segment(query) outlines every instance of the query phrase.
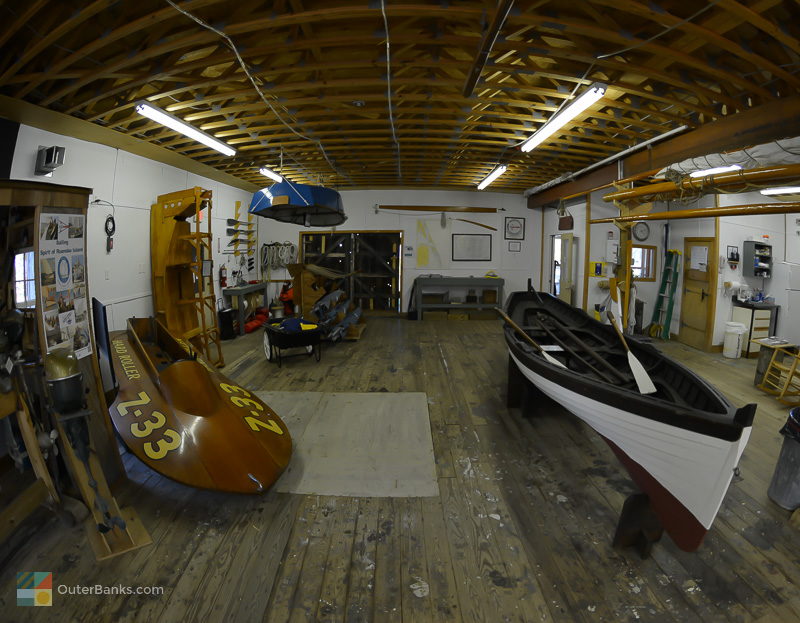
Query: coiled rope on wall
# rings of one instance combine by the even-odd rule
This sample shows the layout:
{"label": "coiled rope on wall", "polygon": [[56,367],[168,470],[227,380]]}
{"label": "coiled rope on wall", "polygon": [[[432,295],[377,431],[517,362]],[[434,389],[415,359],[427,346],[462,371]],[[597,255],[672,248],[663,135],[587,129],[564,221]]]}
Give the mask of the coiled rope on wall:
{"label": "coiled rope on wall", "polygon": [[[297,245],[287,241],[283,242],[267,243],[261,245],[260,260],[262,273],[268,283],[272,280],[272,276],[273,272],[281,269],[285,269],[289,264],[296,263],[298,251]],[[280,291],[278,286],[276,292]]]}

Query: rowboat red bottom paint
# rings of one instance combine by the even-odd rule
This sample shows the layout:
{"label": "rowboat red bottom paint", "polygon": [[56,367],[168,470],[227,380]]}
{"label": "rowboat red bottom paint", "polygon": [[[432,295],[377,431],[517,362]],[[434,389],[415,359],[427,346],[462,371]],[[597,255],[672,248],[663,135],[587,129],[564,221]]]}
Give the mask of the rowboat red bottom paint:
{"label": "rowboat red bottom paint", "polygon": [[[613,329],[552,296],[533,292],[514,292],[508,299],[507,314],[517,329],[506,323],[505,336],[509,351],[509,406],[519,399],[519,385],[527,381],[592,427],[608,444],[647,497],[646,504],[675,543],[687,552],[696,550],[715,519],[752,430],[755,404],[735,409],[723,395],[705,381],[648,344],[629,339],[631,349],[655,384],[656,393],[641,394],[628,367],[627,355]],[[619,524],[639,513],[639,520],[647,516],[640,499],[627,505]],[[522,331],[529,339],[520,338],[517,331]],[[548,361],[543,352],[556,361]]]}

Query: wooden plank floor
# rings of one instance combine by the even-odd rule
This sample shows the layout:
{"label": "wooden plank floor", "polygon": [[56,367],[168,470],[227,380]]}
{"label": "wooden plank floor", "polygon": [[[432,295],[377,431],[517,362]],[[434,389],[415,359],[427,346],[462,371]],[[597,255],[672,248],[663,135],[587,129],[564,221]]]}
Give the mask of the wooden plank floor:
{"label": "wooden plank floor", "polygon": [[[131,481],[120,490],[120,500],[135,507],[154,540],[153,546],[104,563],[95,563],[82,528],[68,528],[42,512],[0,550],[2,621],[348,621],[441,622],[586,621],[766,622],[800,620],[800,533],[788,524],[788,514],[768,500],[766,492],[782,439],[778,433],[787,410],[752,387],[755,361],[727,360],[672,343],[663,349],[712,381],[737,403],[759,402],[754,431],[736,479],[702,548],[691,555],[677,549],[665,535],[648,561],[609,545],[622,503],[634,486],[603,441],[580,421],[551,404],[531,419],[505,407],[507,353],[498,321],[416,322],[392,318],[372,318],[361,340],[325,348],[320,364],[304,356],[285,359],[282,368],[265,362],[258,333],[226,344],[227,373],[248,388],[267,391],[382,392],[427,392],[440,493],[438,498],[345,498],[269,493],[258,498],[192,490],[153,473],[129,454],[124,457]],[[54,608],[17,608],[13,591],[16,571],[53,571],[55,585],[162,586],[164,595],[54,595]]]}

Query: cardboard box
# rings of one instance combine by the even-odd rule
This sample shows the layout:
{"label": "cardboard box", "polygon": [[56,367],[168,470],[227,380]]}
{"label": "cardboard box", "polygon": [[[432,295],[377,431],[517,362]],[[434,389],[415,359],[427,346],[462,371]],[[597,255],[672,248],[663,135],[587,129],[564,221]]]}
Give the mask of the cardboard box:
{"label": "cardboard box", "polygon": [[482,292],[482,303],[491,304],[497,304],[497,290],[493,289],[484,289]]}
{"label": "cardboard box", "polygon": [[423,320],[448,320],[448,313],[445,311],[423,311]]}
{"label": "cardboard box", "polygon": [[451,321],[469,320],[469,313],[460,311],[458,312],[447,312],[447,319]]}
{"label": "cardboard box", "polygon": [[469,320],[493,320],[499,318],[498,314],[496,312],[487,310],[481,310],[477,311],[471,311],[469,314]]}

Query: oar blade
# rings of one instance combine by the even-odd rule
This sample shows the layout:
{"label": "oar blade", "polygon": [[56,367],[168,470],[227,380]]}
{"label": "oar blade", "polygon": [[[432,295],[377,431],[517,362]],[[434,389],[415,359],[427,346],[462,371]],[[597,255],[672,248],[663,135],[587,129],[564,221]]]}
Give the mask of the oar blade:
{"label": "oar blade", "polygon": [[552,364],[562,368],[567,369],[567,367],[561,362],[543,350],[540,350],[543,356],[546,361]]}
{"label": "oar blade", "polygon": [[655,393],[657,390],[650,377],[644,367],[631,351],[628,351],[628,358],[629,366],[641,394],[648,394]]}

